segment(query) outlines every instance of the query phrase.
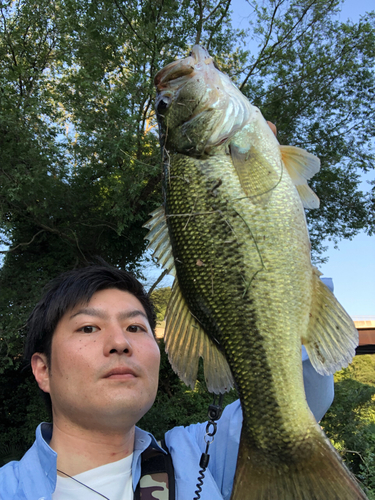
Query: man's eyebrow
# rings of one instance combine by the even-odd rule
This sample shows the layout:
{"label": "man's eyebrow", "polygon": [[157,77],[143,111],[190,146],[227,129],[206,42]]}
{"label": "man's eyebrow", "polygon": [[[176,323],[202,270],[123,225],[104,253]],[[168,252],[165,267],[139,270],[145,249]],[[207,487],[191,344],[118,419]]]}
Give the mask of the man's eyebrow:
{"label": "man's eyebrow", "polygon": [[[72,319],[78,315],[82,314],[94,317],[98,317],[102,319],[108,319],[108,314],[103,310],[94,308],[86,307],[87,308],[82,308],[77,311],[71,315],[69,319]],[[141,310],[134,309],[127,311],[123,311],[118,314],[118,319],[123,320],[136,317],[140,315],[144,317],[148,321],[147,315]]]}
{"label": "man's eyebrow", "polygon": [[118,317],[120,320],[132,318],[136,317],[140,315],[143,316],[148,322],[148,318],[146,314],[141,310],[133,309],[135,310],[128,311],[124,311],[119,314]]}

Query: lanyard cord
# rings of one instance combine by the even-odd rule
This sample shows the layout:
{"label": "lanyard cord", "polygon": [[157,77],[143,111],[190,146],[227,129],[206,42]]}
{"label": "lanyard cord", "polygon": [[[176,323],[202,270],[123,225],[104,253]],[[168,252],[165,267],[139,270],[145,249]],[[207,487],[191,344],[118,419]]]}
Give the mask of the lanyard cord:
{"label": "lanyard cord", "polygon": [[[214,441],[214,437],[217,431],[217,425],[216,421],[220,418],[223,410],[222,406],[224,394],[220,394],[219,397],[218,404],[216,404],[216,395],[214,395],[214,399],[208,410],[208,415],[210,419],[206,427],[206,433],[204,439],[206,443],[206,449],[204,453],[202,453],[199,465],[201,469],[199,471],[198,481],[196,487],[195,496],[192,500],[200,500],[200,494],[202,490],[203,480],[205,477],[205,472],[207,468],[209,461],[210,456],[208,452],[210,444]],[[212,427],[212,430],[209,429]]]}
{"label": "lanyard cord", "polygon": [[59,472],[72,479],[83,486],[97,494],[107,500],[109,500],[109,498],[90,487],[73,477],[62,471],[58,469],[55,469]]}

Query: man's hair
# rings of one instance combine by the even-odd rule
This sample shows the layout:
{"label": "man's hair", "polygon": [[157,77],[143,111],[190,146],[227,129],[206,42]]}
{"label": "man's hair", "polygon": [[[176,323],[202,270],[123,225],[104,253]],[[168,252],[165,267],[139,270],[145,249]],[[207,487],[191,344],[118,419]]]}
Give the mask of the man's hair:
{"label": "man's hair", "polygon": [[[128,292],[137,298],[142,305],[146,313],[148,321],[153,332],[156,325],[156,318],[152,302],[140,282],[128,272],[108,265],[90,265],[90,266],[69,271],[59,276],[46,285],[43,297],[34,308],[27,321],[27,333],[25,345],[25,360],[29,364],[34,353],[44,353],[47,359],[48,366],[50,367],[52,339],[57,326],[64,314],[80,304],[87,304],[95,293],[101,290],[116,289]],[[43,397],[51,413],[51,402],[49,394],[43,393]]]}

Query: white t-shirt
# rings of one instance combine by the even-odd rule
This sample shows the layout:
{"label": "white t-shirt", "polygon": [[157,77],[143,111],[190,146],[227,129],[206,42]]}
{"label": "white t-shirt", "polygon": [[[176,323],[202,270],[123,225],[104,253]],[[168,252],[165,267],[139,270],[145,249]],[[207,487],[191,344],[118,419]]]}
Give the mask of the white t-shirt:
{"label": "white t-shirt", "polygon": [[98,493],[106,497],[110,500],[133,500],[132,478],[131,469],[133,454],[121,460],[98,467],[74,476],[74,478],[98,492],[97,493],[78,483],[69,477],[57,476],[57,482],[55,491],[52,496],[53,500],[100,500],[101,497]]}

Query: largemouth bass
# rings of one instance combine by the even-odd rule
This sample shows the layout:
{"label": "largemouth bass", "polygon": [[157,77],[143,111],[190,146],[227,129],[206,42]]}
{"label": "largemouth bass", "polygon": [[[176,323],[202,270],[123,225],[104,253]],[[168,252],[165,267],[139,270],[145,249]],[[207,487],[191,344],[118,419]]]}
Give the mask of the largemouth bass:
{"label": "largemouth bass", "polygon": [[313,366],[320,374],[329,374],[348,364],[354,356],[359,337],[352,321],[319,277],[320,273],[311,264],[309,239],[303,207],[316,208],[320,201],[306,183],[319,169],[320,163],[316,157],[298,148],[281,146],[261,114],[214,64],[206,50],[195,45],[190,56],[169,64],[156,75],[155,82],[157,89],[156,108],[164,157],[164,184],[165,206],[155,211],[148,225],[150,245],[161,265],[176,277],[168,310],[165,337],[166,347],[172,366],[186,384],[195,387],[199,357],[204,359],[205,379],[209,390],[220,394],[236,385],[243,410],[243,424],[232,500],[357,500],[366,498],[316,422],[306,403],[302,376],[301,343],[305,345]]}

